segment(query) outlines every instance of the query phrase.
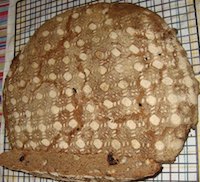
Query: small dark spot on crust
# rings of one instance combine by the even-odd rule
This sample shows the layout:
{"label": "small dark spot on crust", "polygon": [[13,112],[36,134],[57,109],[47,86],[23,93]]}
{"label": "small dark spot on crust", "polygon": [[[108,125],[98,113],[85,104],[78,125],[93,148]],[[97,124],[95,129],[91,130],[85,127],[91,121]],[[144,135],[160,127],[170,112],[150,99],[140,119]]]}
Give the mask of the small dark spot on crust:
{"label": "small dark spot on crust", "polygon": [[174,28],[171,30],[175,32],[175,34],[178,34],[178,29]]}
{"label": "small dark spot on crust", "polygon": [[107,160],[109,164],[110,165],[114,165],[118,164],[119,160],[114,158],[113,155],[113,154],[111,151],[107,156]]}
{"label": "small dark spot on crust", "polygon": [[78,93],[76,92],[78,91],[74,88],[72,88],[74,94]]}
{"label": "small dark spot on crust", "polygon": [[25,155],[23,154],[21,155],[20,156],[19,161],[22,162],[25,160]]}
{"label": "small dark spot on crust", "polygon": [[75,129],[78,131],[81,129],[79,128]]}
{"label": "small dark spot on crust", "polygon": [[157,54],[160,56],[161,56],[161,53]]}
{"label": "small dark spot on crust", "polygon": [[142,107],[142,104],[141,103],[137,104],[141,107]]}

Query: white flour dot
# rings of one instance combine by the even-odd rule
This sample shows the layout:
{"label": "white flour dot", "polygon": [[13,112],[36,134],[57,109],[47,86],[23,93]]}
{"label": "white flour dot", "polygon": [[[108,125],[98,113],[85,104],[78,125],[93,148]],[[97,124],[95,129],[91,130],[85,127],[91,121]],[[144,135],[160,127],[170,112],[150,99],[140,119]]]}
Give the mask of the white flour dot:
{"label": "white flour dot", "polygon": [[68,147],[68,143],[64,141],[61,141],[59,144],[59,148],[63,149],[67,149]]}
{"label": "white flour dot", "polygon": [[150,120],[150,121],[153,125],[158,126],[160,122],[160,118],[154,114],[154,115],[151,116],[149,120]]}
{"label": "white flour dot", "polygon": [[173,115],[172,113],[171,120],[171,121],[174,125],[179,126],[181,123],[181,119],[179,115],[174,113]]}
{"label": "white flour dot", "polygon": [[100,37],[96,37],[96,36],[92,38],[92,41],[96,43],[98,43],[100,41]]}
{"label": "white flour dot", "polygon": [[96,121],[92,121],[90,125],[91,128],[96,131],[97,129],[98,131],[99,125]]}
{"label": "white flour dot", "polygon": [[62,35],[64,35],[64,30],[60,29],[57,29],[57,34],[61,36]]}
{"label": "white flour dot", "polygon": [[157,101],[156,102],[156,97],[155,97],[151,95],[150,95],[148,96],[147,96],[146,100],[149,105],[154,106],[155,105]]}
{"label": "white flour dot", "polygon": [[13,91],[14,87],[11,83],[9,86],[8,84],[8,89],[11,93]]}
{"label": "white flour dot", "polygon": [[79,13],[74,13],[72,16],[72,18],[77,19],[79,17]]}
{"label": "white flour dot", "polygon": [[121,52],[116,48],[114,48],[111,52],[115,57],[119,57],[121,54]]}
{"label": "white flour dot", "polygon": [[160,46],[156,46],[155,44],[151,43],[148,45],[148,48],[149,52],[155,55],[156,55],[162,52],[162,50]]}
{"label": "white flour dot", "polygon": [[19,72],[22,72],[24,69],[23,65],[22,67],[21,65],[18,69]]}
{"label": "white flour dot", "polygon": [[56,80],[57,77],[55,73],[50,73],[49,75],[49,79],[54,80]]}
{"label": "white flour dot", "polygon": [[19,140],[16,140],[15,142],[17,146],[17,147],[22,148],[23,147],[23,143]]}
{"label": "white flour dot", "polygon": [[76,145],[80,148],[84,148],[85,147],[85,143],[82,139],[78,139],[76,142]]}
{"label": "white flour dot", "polygon": [[106,20],[105,23],[107,25],[112,25],[113,19],[110,18]]}
{"label": "white flour dot", "polygon": [[144,67],[144,65],[142,63],[138,62],[137,61],[134,65],[134,69],[138,71],[142,71]]}
{"label": "white flour dot", "polygon": [[29,98],[28,97],[24,95],[23,97],[22,95],[22,100],[24,103],[28,103]]}
{"label": "white flour dot", "polygon": [[79,72],[78,76],[83,79],[85,78],[85,74],[81,72]]}
{"label": "white flour dot", "polygon": [[27,118],[31,117],[32,113],[28,110],[27,111],[26,109],[25,114]]}
{"label": "white flour dot", "polygon": [[128,27],[126,30],[127,33],[131,35],[134,35],[135,34],[135,30],[131,27]]}
{"label": "white flour dot", "polygon": [[126,81],[122,80],[118,83],[118,87],[121,87],[119,88],[124,89],[128,87],[128,83]]}
{"label": "white flour dot", "polygon": [[19,87],[24,87],[26,83],[24,80],[20,80],[19,85]]}
{"label": "white flour dot", "polygon": [[155,144],[155,148],[160,151],[164,149],[165,147],[164,143],[161,141],[157,141]]}
{"label": "white flour dot", "polygon": [[90,72],[90,70],[86,68],[84,70],[85,75],[88,76],[89,76]]}
{"label": "white flour dot", "polygon": [[70,103],[66,105],[66,109],[70,112],[74,111],[75,109],[75,107]]}
{"label": "white flour dot", "polygon": [[158,69],[162,69],[163,67],[163,63],[161,61],[155,60],[152,65],[156,68]]}
{"label": "white flour dot", "polygon": [[40,83],[40,78],[39,78],[35,76],[33,79],[33,82],[37,84]]}
{"label": "white flour dot", "polygon": [[55,122],[53,125],[54,129],[58,130],[59,132],[62,128],[62,124],[59,122]]}
{"label": "white flour dot", "polygon": [[80,33],[82,30],[80,26],[76,26],[74,30],[75,30],[76,33]]}
{"label": "white flour dot", "polygon": [[102,51],[96,51],[95,55],[96,55],[97,58],[101,60],[104,59],[105,55]]}
{"label": "white flour dot", "polygon": [[164,83],[166,85],[172,85],[173,84],[173,80],[169,77],[165,77],[162,81],[162,83]]}
{"label": "white flour dot", "polygon": [[32,149],[34,149],[38,146],[37,145],[35,142],[31,141],[30,142],[30,147],[31,145]]}
{"label": "white flour dot", "polygon": [[105,100],[103,103],[103,105],[109,109],[113,107],[113,103],[109,100]]}
{"label": "white flour dot", "polygon": [[67,88],[65,91],[66,95],[69,97],[71,97],[73,94],[73,90],[71,88]]}
{"label": "white flour dot", "polygon": [[70,48],[70,44],[69,41],[65,41],[64,44],[63,44],[66,49]]}
{"label": "white flour dot", "polygon": [[21,130],[21,128],[17,125],[13,128],[15,128],[15,131],[19,133]]}
{"label": "white flour dot", "polygon": [[87,60],[87,54],[83,53],[82,52],[79,56],[80,59],[84,61]]}
{"label": "white flour dot", "polygon": [[66,56],[61,60],[66,64],[67,64],[71,61],[70,60],[68,56]]}
{"label": "white flour dot", "polygon": [[138,54],[140,50],[139,49],[139,48],[134,45],[131,45],[129,48],[130,51],[135,54]]}
{"label": "white flour dot", "polygon": [[80,48],[81,47],[86,43],[81,39],[80,38],[77,42],[77,44]]}
{"label": "white flour dot", "polygon": [[18,118],[19,117],[19,113],[18,112],[14,112],[13,114],[14,118]]}
{"label": "white flour dot", "polygon": [[69,126],[72,128],[76,128],[78,125],[77,121],[75,119],[71,119],[69,122]]}
{"label": "white flour dot", "polygon": [[119,150],[121,148],[121,144],[118,140],[114,139],[115,140],[112,140],[111,144],[114,149]]}
{"label": "white flour dot", "polygon": [[110,38],[113,39],[117,39],[118,36],[116,32],[111,32],[109,35]]}
{"label": "white flour dot", "polygon": [[92,88],[88,85],[85,85],[83,88],[84,93],[89,94],[92,92]]}
{"label": "white flour dot", "polygon": [[132,130],[136,128],[136,125],[134,121],[133,120],[129,120],[126,122],[126,126],[130,129]]}
{"label": "white flour dot", "polygon": [[50,145],[50,141],[48,139],[44,139],[40,142],[45,146],[49,146]]}
{"label": "white flour dot", "polygon": [[114,129],[116,129],[118,126],[118,124],[112,121],[108,121],[107,123],[109,128]]}
{"label": "white flour dot", "polygon": [[126,97],[122,99],[122,104],[127,107],[131,106],[132,102],[129,98]]}
{"label": "white flour dot", "polygon": [[56,61],[54,58],[50,58],[48,61],[49,66],[50,65],[54,65]]}
{"label": "white flour dot", "polygon": [[30,123],[29,122],[26,126],[26,130],[30,133],[32,133],[33,129]]}
{"label": "white flour dot", "polygon": [[89,103],[86,107],[86,110],[92,113],[93,111],[94,113],[94,106],[93,106],[90,104]]}
{"label": "white flour dot", "polygon": [[107,68],[103,66],[100,66],[99,69],[100,74],[104,75],[107,71]]}
{"label": "white flour dot", "polygon": [[99,149],[101,148],[103,144],[101,140],[97,139],[95,139],[93,143],[96,148]]}
{"label": "white flour dot", "polygon": [[97,27],[97,25],[93,23],[89,24],[89,29],[91,30],[95,30]]}
{"label": "white flour dot", "polygon": [[45,51],[49,51],[51,48],[51,44],[47,43],[46,45],[45,43],[44,49]]}
{"label": "white flour dot", "polygon": [[150,31],[151,30],[146,30],[145,37],[146,35],[147,39],[152,40],[156,39],[155,38],[154,32]]}
{"label": "white flour dot", "polygon": [[12,105],[16,105],[16,99],[13,98],[12,97],[10,101]]}
{"label": "white flour dot", "polygon": [[188,87],[189,88],[193,86],[193,79],[192,81],[191,77],[187,76],[183,78],[182,81],[184,85],[185,83],[186,87]]}
{"label": "white flour dot", "polygon": [[63,18],[59,16],[60,17],[58,17],[55,19],[59,22],[63,21]]}
{"label": "white flour dot", "polygon": [[63,76],[63,77],[66,81],[70,81],[72,78],[72,74],[68,72],[65,72]]}
{"label": "white flour dot", "polygon": [[46,30],[42,32],[42,36],[45,37],[47,37],[49,35],[49,31]]}
{"label": "white flour dot", "polygon": [[109,85],[108,84],[104,82],[104,84],[103,82],[100,86],[101,90],[106,91],[104,92],[108,91],[109,87]]}
{"label": "white flour dot", "polygon": [[151,82],[148,80],[144,80],[143,78],[140,82],[140,84],[142,87],[147,89],[148,88],[151,86]]}
{"label": "white flour dot", "polygon": [[119,64],[118,63],[115,67],[115,70],[119,73],[120,73],[124,72],[124,68],[123,65]]}
{"label": "white flour dot", "polygon": [[87,10],[86,8],[86,13],[90,15],[91,13],[92,15],[92,11],[89,7]]}
{"label": "white flour dot", "polygon": [[149,30],[147,30],[145,34],[145,37],[146,35],[147,39],[152,40],[156,39],[155,38],[154,32],[153,32]]}
{"label": "white flour dot", "polygon": [[51,112],[54,114],[58,114],[59,112],[59,107],[58,107],[54,105],[54,106],[51,107]]}
{"label": "white flour dot", "polygon": [[51,98],[56,98],[57,94],[56,91],[52,90],[50,90],[49,95]]}
{"label": "white flour dot", "polygon": [[31,67],[35,69],[39,67],[38,63],[34,62],[31,64]]}
{"label": "white flour dot", "polygon": [[178,102],[178,97],[174,94],[169,94],[167,98],[167,99],[170,103],[175,104]]}
{"label": "white flour dot", "polygon": [[19,55],[19,60],[22,61],[23,60],[25,56],[22,54]]}
{"label": "white flour dot", "polygon": [[36,95],[36,99],[40,100],[41,98],[42,100],[43,96],[41,93],[37,93]]}
{"label": "white flour dot", "polygon": [[39,130],[43,132],[46,131],[46,126],[45,125],[41,123],[41,125],[40,123],[38,127],[39,129]]}
{"label": "white flour dot", "polygon": [[133,148],[135,149],[139,149],[141,145],[138,141],[139,140],[133,139],[131,142]]}

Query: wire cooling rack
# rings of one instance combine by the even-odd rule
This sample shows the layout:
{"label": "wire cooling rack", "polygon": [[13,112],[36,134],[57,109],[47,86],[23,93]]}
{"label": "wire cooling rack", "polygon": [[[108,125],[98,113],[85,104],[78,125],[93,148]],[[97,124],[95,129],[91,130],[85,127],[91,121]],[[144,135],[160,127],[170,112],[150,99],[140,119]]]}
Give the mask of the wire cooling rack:
{"label": "wire cooling rack", "polygon": [[[197,19],[195,1],[191,0],[129,0],[125,2],[135,3],[138,5],[145,7],[157,13],[172,27],[178,29],[178,38],[187,52],[189,60],[192,65],[196,75],[200,74],[199,47],[199,41],[197,23]],[[38,28],[47,20],[64,11],[67,9],[83,5],[89,3],[95,2],[95,0],[21,0],[16,3],[15,32],[15,56],[20,51],[29,39],[29,38],[35,31]],[[181,153],[177,158],[175,164],[165,164],[162,173],[156,177],[145,181],[158,181],[156,182],[165,181],[185,181],[199,182],[198,158],[197,135],[197,131],[192,130],[189,134],[189,137],[185,144],[185,146]],[[2,182],[54,182],[52,180],[34,177],[26,173],[16,172],[3,168]],[[4,138],[4,152],[10,149],[8,144],[7,135]],[[105,1],[108,2],[116,2],[116,0],[111,1]]]}

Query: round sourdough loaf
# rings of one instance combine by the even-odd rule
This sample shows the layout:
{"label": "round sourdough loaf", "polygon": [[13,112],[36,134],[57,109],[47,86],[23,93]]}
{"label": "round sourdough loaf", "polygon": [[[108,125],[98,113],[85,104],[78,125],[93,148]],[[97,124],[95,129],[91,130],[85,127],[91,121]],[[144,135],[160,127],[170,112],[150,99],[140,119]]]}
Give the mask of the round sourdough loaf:
{"label": "round sourdough loaf", "polygon": [[14,58],[4,85],[4,115],[10,143],[12,150],[0,155],[0,164],[15,170],[25,171],[33,174],[65,181],[87,181],[96,179],[96,181],[125,181],[152,176],[161,171],[163,163],[169,163],[173,162],[182,149],[190,129],[195,127],[197,122],[197,107],[198,83],[194,76],[192,68],[187,59],[186,53],[176,38],[176,31],[168,26],[163,19],[151,11],[132,4],[114,4],[100,3],[72,9],[49,20],[39,28],[18,56]]}

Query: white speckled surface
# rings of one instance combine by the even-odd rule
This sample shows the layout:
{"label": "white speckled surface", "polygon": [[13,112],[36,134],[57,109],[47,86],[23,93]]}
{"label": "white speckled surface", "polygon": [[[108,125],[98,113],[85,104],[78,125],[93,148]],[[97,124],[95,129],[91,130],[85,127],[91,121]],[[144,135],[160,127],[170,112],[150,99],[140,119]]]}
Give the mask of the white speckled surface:
{"label": "white speckled surface", "polygon": [[[164,16],[167,23],[172,23],[174,28],[178,28],[178,38],[183,42],[183,46],[187,51],[190,62],[192,59],[194,67],[193,67],[199,81],[200,81],[200,77],[198,74],[200,70],[199,51],[199,44],[197,38],[196,25],[195,27],[196,22],[200,25],[200,11],[196,12],[198,15],[198,21],[196,21],[195,21],[197,17],[195,17],[193,2],[192,0],[181,0],[177,1],[163,0],[159,0],[155,1],[151,0],[147,2],[143,1],[142,0],[140,5],[146,7],[150,7],[150,9],[156,12],[161,16]],[[178,158],[175,164],[171,165],[165,165],[162,173],[154,179],[150,179],[147,181],[198,181],[197,162],[197,152],[196,138],[200,136],[195,133],[195,131],[191,131],[190,136],[187,141],[185,147]],[[9,15],[8,28],[7,49],[6,54],[6,62],[5,66],[4,75],[5,76],[8,70],[11,61],[13,57],[14,49],[14,30],[15,10],[15,6],[16,0],[12,0],[10,3]],[[53,180],[40,179],[33,177],[27,174],[15,172],[8,170],[3,170],[0,167],[0,181],[16,182],[19,181],[30,182],[37,181],[48,182]],[[32,27],[30,23],[28,25],[28,29],[25,29],[24,35],[28,36],[29,28],[35,28],[40,25],[38,24],[39,20],[43,21],[50,18],[50,11],[41,11],[41,14],[35,14],[36,18],[36,23],[32,22]],[[8,148],[7,144],[3,147],[4,131],[3,127],[4,125],[2,121],[0,147],[0,151],[3,151],[4,147]],[[55,1],[47,6],[41,6],[42,8],[55,7]],[[196,0],[196,9],[200,10],[200,1]],[[18,44],[23,44],[20,41],[21,37],[19,37]],[[186,9],[188,12],[187,16],[185,13]],[[140,1],[134,0],[132,2],[138,2]],[[56,11],[60,12],[59,7]],[[20,19],[21,23],[23,20],[21,17]],[[63,0],[63,2],[67,2],[67,0]],[[58,0],[57,3],[62,3]],[[24,40],[27,41],[28,37]],[[31,0],[27,0],[28,3]],[[185,6],[187,1],[187,7]],[[36,8],[35,11],[39,11]],[[31,31],[32,33],[35,31]]]}

